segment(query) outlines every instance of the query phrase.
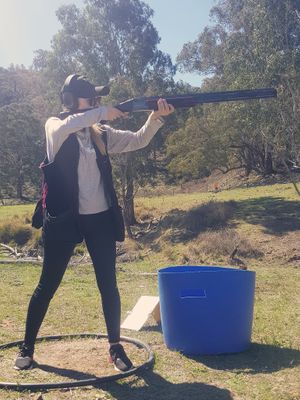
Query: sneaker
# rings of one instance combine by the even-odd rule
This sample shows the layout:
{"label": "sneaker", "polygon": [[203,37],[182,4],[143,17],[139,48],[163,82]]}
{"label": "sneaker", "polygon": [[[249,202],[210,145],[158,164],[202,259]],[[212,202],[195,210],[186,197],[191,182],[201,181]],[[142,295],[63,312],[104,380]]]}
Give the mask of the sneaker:
{"label": "sneaker", "polygon": [[14,368],[18,370],[22,370],[31,369],[33,366],[33,349],[26,346],[27,345],[22,344],[19,352],[16,359]]}
{"label": "sneaker", "polygon": [[122,345],[120,344],[115,344],[110,346],[109,352],[110,356],[110,360],[114,365],[115,370],[122,372],[125,372],[133,368],[133,364],[132,363],[126,354],[124,349]]}

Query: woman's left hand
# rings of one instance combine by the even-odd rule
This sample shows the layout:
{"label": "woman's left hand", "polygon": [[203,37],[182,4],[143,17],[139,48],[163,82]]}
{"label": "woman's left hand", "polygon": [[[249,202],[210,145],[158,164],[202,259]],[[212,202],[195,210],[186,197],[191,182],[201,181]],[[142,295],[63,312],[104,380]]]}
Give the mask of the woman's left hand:
{"label": "woman's left hand", "polygon": [[154,120],[159,118],[160,117],[167,116],[173,112],[174,112],[175,109],[174,109],[173,105],[166,103],[168,102],[164,99],[160,98],[157,102],[158,109],[157,111],[153,111],[150,115],[150,118]]}

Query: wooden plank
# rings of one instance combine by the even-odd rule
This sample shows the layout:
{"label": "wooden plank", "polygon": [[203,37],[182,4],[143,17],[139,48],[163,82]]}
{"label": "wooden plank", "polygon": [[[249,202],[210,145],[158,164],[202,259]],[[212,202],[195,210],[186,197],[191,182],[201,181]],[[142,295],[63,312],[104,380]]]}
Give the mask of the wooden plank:
{"label": "wooden plank", "polygon": [[122,329],[128,329],[137,331],[141,329],[148,319],[150,314],[153,313],[154,319],[155,317],[156,322],[160,322],[159,303],[159,296],[141,296],[136,304],[130,313],[124,321],[121,326]]}

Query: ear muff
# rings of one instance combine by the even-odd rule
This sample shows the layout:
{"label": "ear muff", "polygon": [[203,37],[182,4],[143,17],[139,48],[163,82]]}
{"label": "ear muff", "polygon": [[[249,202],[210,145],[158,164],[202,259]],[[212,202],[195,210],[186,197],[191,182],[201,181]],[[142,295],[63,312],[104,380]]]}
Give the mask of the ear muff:
{"label": "ear muff", "polygon": [[70,110],[74,110],[78,108],[78,99],[70,92],[62,92],[61,96],[61,100],[63,104],[66,108]]}
{"label": "ear muff", "polygon": [[61,101],[62,103],[67,109],[72,110],[76,110],[78,107],[78,101],[77,97],[73,95],[72,90],[72,82],[77,79],[78,79],[79,75],[78,74],[74,74],[68,76],[62,88],[61,93]]}
{"label": "ear muff", "polygon": [[96,98],[94,97],[87,100],[89,100],[89,103],[91,107],[95,107],[96,105]]}

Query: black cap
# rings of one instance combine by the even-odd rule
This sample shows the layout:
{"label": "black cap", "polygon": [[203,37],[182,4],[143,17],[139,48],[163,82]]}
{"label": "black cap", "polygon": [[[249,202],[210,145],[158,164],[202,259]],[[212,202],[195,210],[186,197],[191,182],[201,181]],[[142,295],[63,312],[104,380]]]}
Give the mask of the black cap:
{"label": "black cap", "polygon": [[91,98],[105,96],[109,94],[110,90],[109,86],[96,86],[89,82],[85,76],[77,75],[76,74],[68,76],[62,88],[62,94],[67,92],[72,93],[75,97],[80,98]]}

